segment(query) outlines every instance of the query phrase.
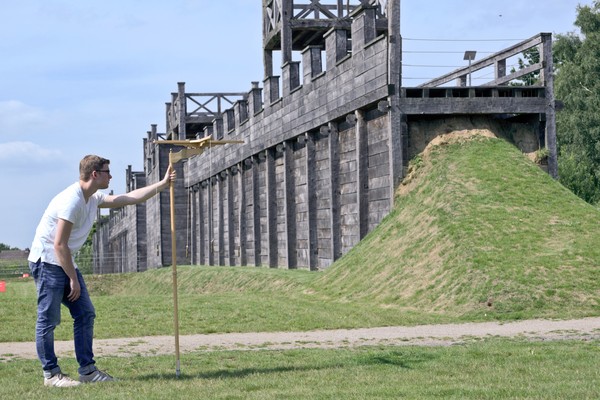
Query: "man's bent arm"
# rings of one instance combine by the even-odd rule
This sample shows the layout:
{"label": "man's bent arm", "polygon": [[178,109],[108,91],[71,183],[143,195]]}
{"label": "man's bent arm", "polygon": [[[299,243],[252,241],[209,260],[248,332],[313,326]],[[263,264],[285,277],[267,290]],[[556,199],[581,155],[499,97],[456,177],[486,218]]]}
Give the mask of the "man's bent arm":
{"label": "man's bent arm", "polygon": [[63,219],[58,219],[56,235],[54,243],[54,250],[60,266],[66,273],[70,280],[70,292],[67,299],[72,302],[76,301],[79,297],[81,292],[80,283],[79,283],[72,257],[68,244],[73,225],[71,222]]}

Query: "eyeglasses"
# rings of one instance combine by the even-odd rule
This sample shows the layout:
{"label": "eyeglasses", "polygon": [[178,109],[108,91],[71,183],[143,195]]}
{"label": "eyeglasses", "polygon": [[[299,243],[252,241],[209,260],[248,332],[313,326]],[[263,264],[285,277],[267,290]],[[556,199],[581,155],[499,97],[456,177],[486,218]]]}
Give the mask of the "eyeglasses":
{"label": "eyeglasses", "polygon": [[104,172],[110,174],[110,170],[108,169],[104,170],[94,170],[97,172]]}

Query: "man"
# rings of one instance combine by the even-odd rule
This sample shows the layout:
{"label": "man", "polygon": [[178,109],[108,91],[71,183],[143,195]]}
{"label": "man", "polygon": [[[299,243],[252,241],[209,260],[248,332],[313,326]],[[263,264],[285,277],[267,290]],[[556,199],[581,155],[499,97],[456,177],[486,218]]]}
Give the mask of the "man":
{"label": "man", "polygon": [[[68,187],[51,200],[37,228],[28,259],[31,272],[36,284],[38,296],[38,315],[36,325],[36,349],[43,368],[45,386],[67,387],[76,386],[83,382],[98,382],[115,380],[109,374],[96,368],[92,346],[95,311],[82,276],[74,261],[74,256],[87,239],[99,208],[116,208],[143,202],[165,189],[176,177],[175,171],[169,167],[163,179],[157,183],[120,195],[107,195],[97,190],[108,188],[111,177],[109,166],[110,161],[95,155],[87,155],[81,160],[79,181]],[[74,321],[74,341],[76,358],[79,365],[79,380],[74,380],[61,372],[54,350],[54,329],[60,323],[61,303],[68,308]]]}

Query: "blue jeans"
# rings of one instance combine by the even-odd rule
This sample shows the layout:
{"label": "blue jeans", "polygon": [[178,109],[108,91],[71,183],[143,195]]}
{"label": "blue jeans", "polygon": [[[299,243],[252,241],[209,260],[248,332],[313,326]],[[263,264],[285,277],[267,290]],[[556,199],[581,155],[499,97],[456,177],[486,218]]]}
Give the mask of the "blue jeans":
{"label": "blue jeans", "polygon": [[93,333],[94,321],[96,314],[80,270],[76,269],[77,276],[81,287],[81,295],[74,303],[66,299],[70,291],[70,280],[62,268],[56,265],[42,262],[39,259],[36,263],[30,262],[29,266],[36,285],[38,297],[38,304],[36,328],[36,349],[41,362],[45,377],[49,378],[57,373],[61,372],[54,349],[54,329],[60,324],[61,316],[61,302],[68,308],[73,319],[75,353],[79,367],[78,371],[80,375],[88,374],[96,370],[93,351]]}

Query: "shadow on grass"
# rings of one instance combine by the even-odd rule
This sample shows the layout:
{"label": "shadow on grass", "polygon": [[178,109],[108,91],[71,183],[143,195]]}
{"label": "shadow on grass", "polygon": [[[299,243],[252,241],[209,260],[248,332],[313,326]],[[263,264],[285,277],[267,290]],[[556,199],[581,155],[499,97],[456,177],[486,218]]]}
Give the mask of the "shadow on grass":
{"label": "shadow on grass", "polygon": [[343,362],[322,363],[291,366],[284,366],[265,368],[255,368],[223,369],[212,371],[203,372],[196,374],[181,374],[179,378],[174,373],[171,375],[163,374],[149,374],[139,376],[133,379],[139,381],[166,380],[170,381],[204,379],[208,380],[215,379],[238,379],[253,375],[276,374],[292,372],[315,371],[353,367],[366,366],[381,366],[411,370],[419,364],[430,361],[438,357],[432,354],[405,354],[401,351],[393,351],[377,354],[362,354]]}

